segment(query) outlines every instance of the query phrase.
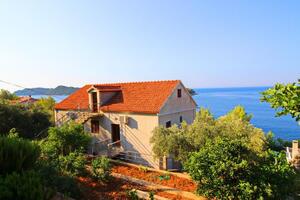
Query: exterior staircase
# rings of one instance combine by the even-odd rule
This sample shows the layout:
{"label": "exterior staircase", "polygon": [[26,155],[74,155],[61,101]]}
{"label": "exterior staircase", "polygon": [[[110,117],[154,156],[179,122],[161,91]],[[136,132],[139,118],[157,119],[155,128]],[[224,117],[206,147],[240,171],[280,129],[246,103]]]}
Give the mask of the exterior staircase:
{"label": "exterior staircase", "polygon": [[82,111],[70,111],[64,115],[59,119],[57,119],[55,123],[57,125],[55,126],[60,126],[72,120],[77,123],[82,124],[89,120],[91,118],[95,117],[99,117],[103,115],[103,113],[102,112],[98,112]]}
{"label": "exterior staircase", "polygon": [[102,115],[102,113],[85,112],[84,112],[78,112],[76,115],[75,119],[72,119],[77,123],[82,124],[89,120],[89,119],[94,117],[98,117]]}

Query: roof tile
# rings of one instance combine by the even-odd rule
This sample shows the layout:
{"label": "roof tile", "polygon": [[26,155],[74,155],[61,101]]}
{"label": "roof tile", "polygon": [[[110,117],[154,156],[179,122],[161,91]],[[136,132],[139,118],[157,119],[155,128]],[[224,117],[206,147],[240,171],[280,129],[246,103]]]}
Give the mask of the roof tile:
{"label": "roof tile", "polygon": [[[65,110],[88,109],[89,105],[88,96],[87,90],[93,86],[103,92],[114,91],[118,93],[112,99],[100,108],[103,112],[124,112],[141,113],[145,113],[154,114],[159,112],[164,103],[171,94],[176,86],[180,81],[178,80],[172,80],[168,81],[158,81],[140,82],[118,83],[102,84],[86,85],[72,94],[62,101],[60,103],[56,104],[55,109],[60,110]],[[117,92],[120,90],[114,90],[120,88],[121,88],[121,92]]]}

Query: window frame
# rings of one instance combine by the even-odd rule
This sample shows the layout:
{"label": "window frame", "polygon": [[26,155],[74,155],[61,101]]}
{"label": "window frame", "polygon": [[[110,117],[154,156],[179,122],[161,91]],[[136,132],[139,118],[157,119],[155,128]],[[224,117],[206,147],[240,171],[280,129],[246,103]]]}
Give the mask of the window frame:
{"label": "window frame", "polygon": [[168,120],[165,124],[165,127],[168,128],[170,128],[172,125],[171,119],[169,122]]}
{"label": "window frame", "polygon": [[100,133],[100,124],[99,120],[93,120],[92,118],[91,123],[91,133],[98,134],[96,133]]}
{"label": "window frame", "polygon": [[177,89],[177,97],[180,98],[182,97],[182,89]]}

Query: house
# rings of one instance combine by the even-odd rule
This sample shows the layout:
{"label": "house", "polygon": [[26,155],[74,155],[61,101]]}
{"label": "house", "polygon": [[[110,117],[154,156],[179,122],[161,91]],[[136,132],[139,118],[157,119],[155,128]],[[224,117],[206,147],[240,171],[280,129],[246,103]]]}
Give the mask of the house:
{"label": "house", "polygon": [[292,143],[292,147],[290,148],[291,147],[286,147],[286,153],[287,161],[293,165],[297,170],[300,170],[300,151],[299,147],[298,140],[293,140]]}
{"label": "house", "polygon": [[156,168],[165,169],[170,169],[175,167],[172,158],[168,158],[154,159],[150,139],[154,128],[160,126],[170,127],[174,124],[180,124],[183,120],[188,123],[192,123],[195,117],[196,109],[196,103],[180,80],[171,80],[169,81],[159,81],[139,82],[99,84],[86,85],[69,96],[55,106],[55,113],[56,125],[58,126],[72,119],[79,123],[84,124],[84,129],[93,135],[93,143],[90,148],[91,153],[99,155],[118,156],[123,159]]}
{"label": "house", "polygon": [[33,98],[30,96],[20,96],[22,97],[18,97],[17,99],[11,101],[12,104],[32,104],[36,102],[37,101],[39,100],[34,98]]}

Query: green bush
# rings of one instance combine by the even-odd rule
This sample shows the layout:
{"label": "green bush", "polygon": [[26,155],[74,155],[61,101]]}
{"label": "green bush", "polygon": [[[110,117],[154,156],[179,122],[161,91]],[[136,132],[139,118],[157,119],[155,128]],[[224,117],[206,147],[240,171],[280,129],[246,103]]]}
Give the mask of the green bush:
{"label": "green bush", "polygon": [[28,107],[22,105],[18,105],[2,104],[0,101],[0,132],[1,134],[5,134],[9,132],[12,128],[15,128],[22,138],[33,138],[39,133],[47,128],[51,125],[50,118],[50,116],[46,113],[40,110],[32,110]]}
{"label": "green bush", "polygon": [[63,155],[63,156],[67,155],[71,152],[73,152],[77,150],[87,149],[88,146],[91,140],[91,136],[84,132],[84,129],[82,125],[74,123],[75,122],[69,122],[71,123],[67,123],[60,127],[51,127],[48,132],[48,139],[41,142],[41,147],[43,155],[49,158],[58,158],[59,155]]}
{"label": "green bush", "polygon": [[80,199],[81,195],[81,192],[77,182],[74,177],[64,175],[59,171],[59,167],[56,166],[54,162],[50,162],[50,163],[46,160],[40,160],[37,167],[36,168],[37,171],[41,176],[44,181],[45,187],[50,188],[54,191],[56,191],[68,196],[76,199]]}
{"label": "green bush", "polygon": [[131,200],[139,200],[139,198],[137,194],[137,191],[135,190],[128,190],[126,193],[127,198]]}
{"label": "green bush", "polygon": [[0,199],[11,200],[21,199],[24,200],[41,200],[50,198],[53,194],[52,192],[46,191],[42,183],[40,176],[36,173],[32,171],[28,171],[20,174],[14,172],[5,176],[0,176]]}
{"label": "green bush", "polygon": [[40,154],[40,149],[38,145],[33,142],[14,136],[8,137],[0,136],[0,174],[6,174],[10,173],[14,171],[20,172],[24,170],[31,169],[33,168]]}
{"label": "green bush", "polygon": [[74,176],[83,175],[85,171],[86,158],[84,156],[81,152],[75,151],[76,152],[72,152],[65,156],[61,155],[58,159],[60,170],[62,173],[70,176]]}
{"label": "green bush", "polygon": [[111,170],[111,165],[109,159],[103,156],[97,158],[92,161],[92,176],[96,179],[100,181],[106,181],[110,178]]}
{"label": "green bush", "polygon": [[275,152],[270,150],[262,154],[258,154],[249,149],[242,141],[225,138],[218,138],[209,141],[197,152],[191,153],[185,165],[185,169],[198,184],[197,193],[210,198],[225,199],[282,199],[293,192],[293,179],[295,174],[294,170],[287,162],[284,154]]}

